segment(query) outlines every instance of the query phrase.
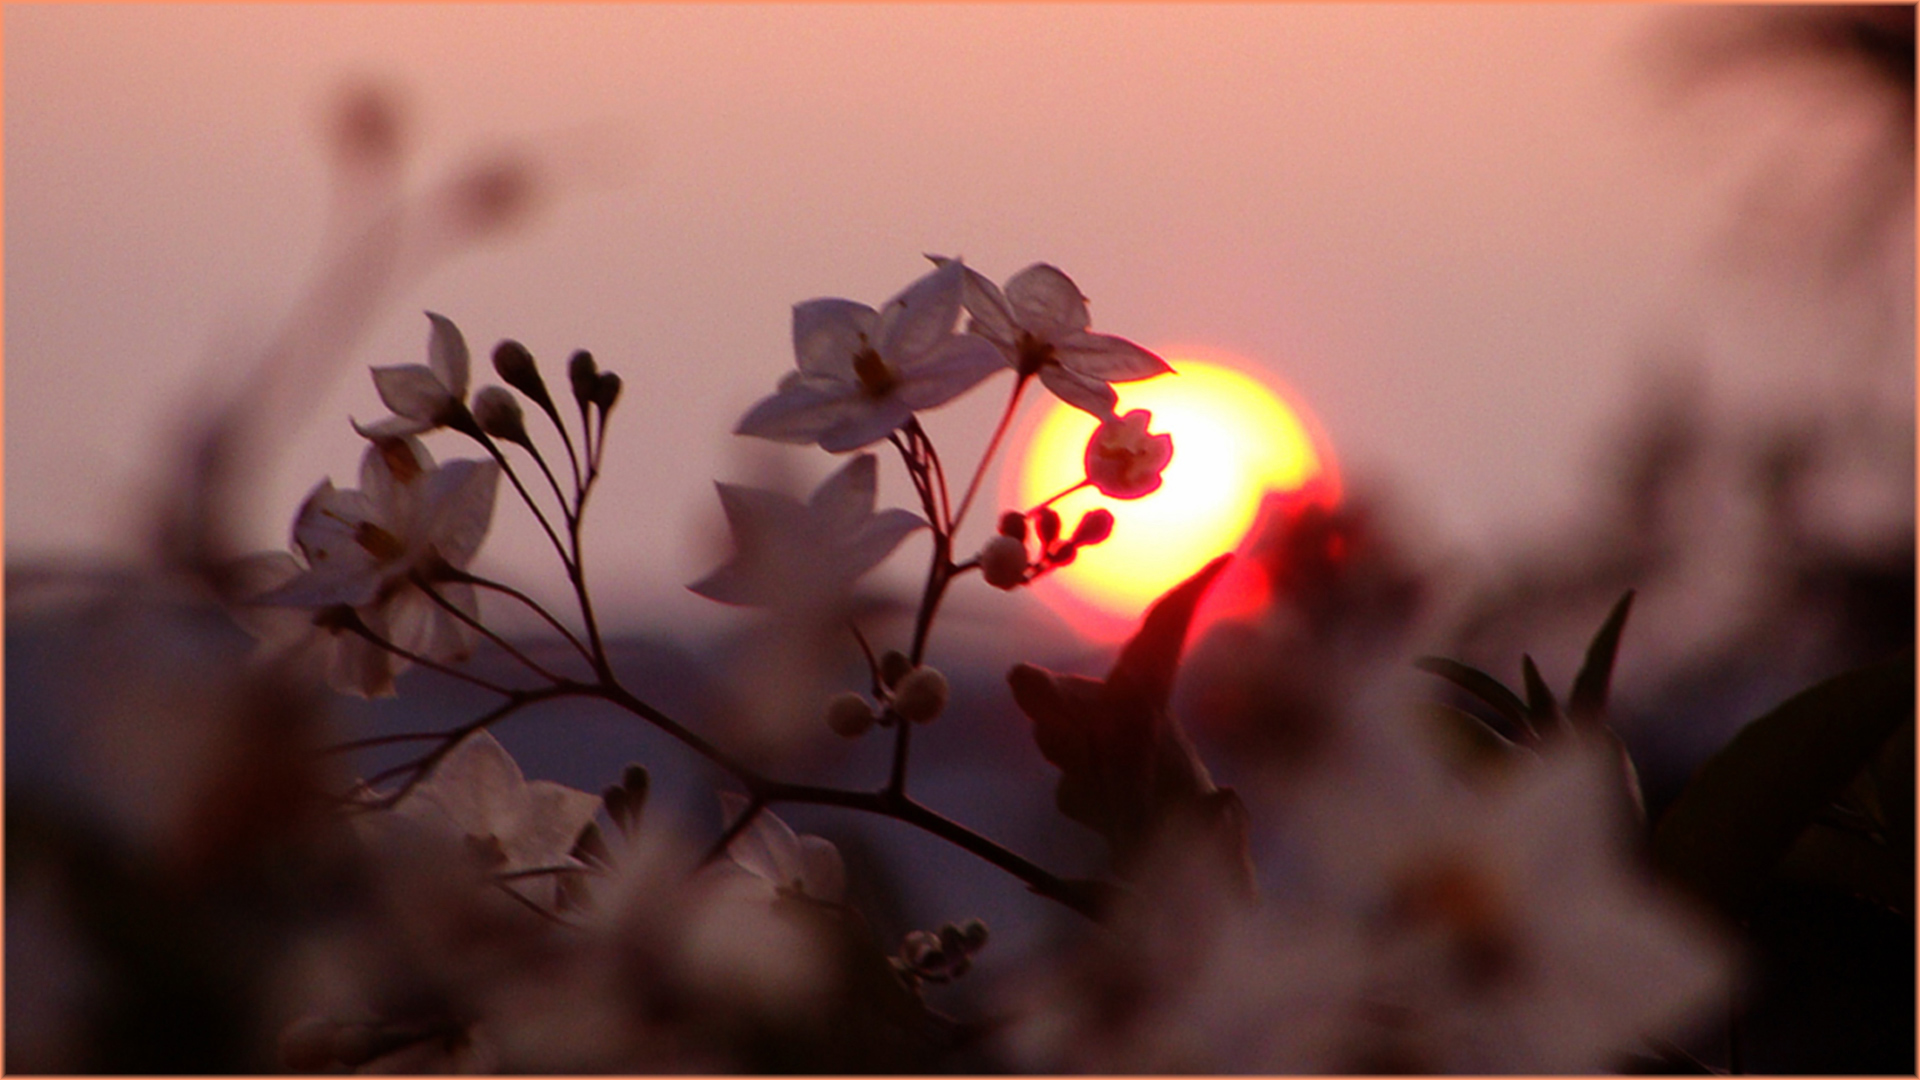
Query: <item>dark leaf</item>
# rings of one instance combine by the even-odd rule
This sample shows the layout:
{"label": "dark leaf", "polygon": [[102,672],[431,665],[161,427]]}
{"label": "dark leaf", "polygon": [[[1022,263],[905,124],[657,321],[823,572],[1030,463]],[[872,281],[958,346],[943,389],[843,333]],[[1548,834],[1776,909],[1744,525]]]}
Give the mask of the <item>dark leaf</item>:
{"label": "dark leaf", "polygon": [[1555,697],[1529,655],[1523,654],[1522,659],[1523,677],[1527,694],[1527,711],[1529,720],[1536,731],[1543,733],[1552,732],[1563,727],[1564,721]]}
{"label": "dark leaf", "polygon": [[1424,712],[1448,756],[1470,767],[1479,767],[1507,761],[1519,750],[1515,745],[1480,718],[1469,712],[1441,703],[1433,702],[1422,705]]}
{"label": "dark leaf", "polygon": [[1634,590],[1628,590],[1615,605],[1592,641],[1574,683],[1568,705],[1568,715],[1577,726],[1592,727],[1602,723],[1607,703],[1612,672],[1622,633],[1635,596]]}
{"label": "dark leaf", "polygon": [[1413,664],[1419,669],[1442,678],[1468,692],[1490,707],[1516,731],[1530,730],[1527,705],[1514,693],[1496,678],[1472,666],[1446,658],[1429,656],[1417,659]]}
{"label": "dark leaf", "polygon": [[1837,676],[1798,694],[1750,724],[1698,771],[1684,792],[1659,823],[1654,839],[1656,860],[1668,873],[1736,916],[1745,911],[1798,837],[1914,716],[1914,659],[1910,652],[1899,659]]}
{"label": "dark leaf", "polygon": [[1018,664],[1007,677],[1016,702],[1033,723],[1036,744],[1046,759],[1061,770],[1055,803],[1064,815],[1101,833],[1109,842],[1116,866],[1125,873],[1166,826],[1177,821],[1227,836],[1227,846],[1245,843],[1244,810],[1235,818],[1236,797],[1227,805],[1182,729],[1167,709],[1187,629],[1200,599],[1226,562],[1222,556],[1156,602],[1104,681]]}
{"label": "dark leaf", "polygon": [[1232,556],[1221,555],[1156,601],[1147,611],[1140,629],[1126,644],[1108,677],[1108,684],[1138,695],[1152,708],[1164,711],[1170,700],[1173,681],[1191,621],[1201,599]]}

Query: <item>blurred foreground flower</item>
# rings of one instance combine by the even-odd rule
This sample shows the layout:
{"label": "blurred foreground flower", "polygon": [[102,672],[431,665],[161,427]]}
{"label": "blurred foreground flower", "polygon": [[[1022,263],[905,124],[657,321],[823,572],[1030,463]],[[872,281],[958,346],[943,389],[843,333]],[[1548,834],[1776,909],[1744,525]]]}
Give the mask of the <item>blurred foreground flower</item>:
{"label": "blurred foreground flower", "polygon": [[1096,939],[1063,969],[1022,985],[1019,1002],[1031,1011],[1008,1036],[1023,1066],[1037,1071],[1587,1073],[1616,1068],[1649,1037],[1673,1035],[1707,1015],[1729,987],[1733,964],[1728,946],[1701,915],[1655,888],[1630,857],[1611,756],[1580,742],[1523,767],[1486,796],[1461,790],[1428,802],[1388,840],[1362,830],[1326,841],[1357,847],[1343,861],[1371,861],[1385,892],[1311,892],[1278,898],[1257,909],[1226,902],[1231,884],[1181,852],[1162,852],[1156,871],[1114,917],[1114,933]]}
{"label": "blurred foreground flower", "polygon": [[[584,867],[572,854],[576,843],[601,806],[601,797],[545,780],[528,782],[512,757],[489,732],[482,730],[461,741],[440,761],[428,778],[412,789],[393,808],[396,815],[456,835],[490,873],[509,876]],[[554,893],[550,876],[537,892],[549,904]]]}
{"label": "blurred foreground flower", "polygon": [[696,593],[727,604],[809,610],[836,604],[848,586],[887,557],[908,534],[927,525],[919,516],[897,507],[875,515],[877,464],[873,454],[861,454],[823,481],[804,504],[782,493],[722,483],[716,484],[736,545],[730,561],[688,587]]}
{"label": "blurred foreground flower", "polygon": [[818,299],[796,305],[793,310],[793,338],[798,370],[784,377],[777,392],[756,404],[740,421],[735,432],[791,443],[817,443],[828,452],[850,451],[877,441],[908,422],[914,412],[944,404],[1005,366],[994,349],[982,339],[953,333],[960,313],[962,266],[949,261],[889,300],[880,311],[843,299]]}

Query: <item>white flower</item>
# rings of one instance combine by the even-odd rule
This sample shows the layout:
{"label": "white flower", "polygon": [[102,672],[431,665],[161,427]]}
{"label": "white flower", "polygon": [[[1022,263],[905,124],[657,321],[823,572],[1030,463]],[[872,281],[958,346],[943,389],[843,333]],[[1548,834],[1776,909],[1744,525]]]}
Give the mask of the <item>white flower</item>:
{"label": "white flower", "polygon": [[[726,853],[740,867],[772,887],[776,893],[796,893],[827,902],[838,902],[844,893],[845,873],[841,856],[832,843],[816,835],[799,835],[769,810],[762,807],[751,824],[730,843]],[[729,824],[745,811],[750,801],[734,792],[719,793]]]}
{"label": "white flower", "polygon": [[365,426],[355,423],[355,428],[368,438],[409,436],[454,423],[465,413],[470,361],[469,350],[460,331],[449,319],[430,311],[429,365],[412,364],[372,368],[372,376],[381,399],[395,415]]}
{"label": "white flower", "polygon": [[392,812],[430,828],[452,833],[480,855],[488,870],[497,874],[583,865],[571,853],[580,835],[601,806],[601,797],[547,780],[526,781],[517,763],[491,734],[483,730],[465,738],[437,764],[430,775],[399,800]]}
{"label": "white flower", "polygon": [[1708,1011],[1728,988],[1732,968],[1726,944],[1700,914],[1660,891],[1630,859],[1628,814],[1619,787],[1617,758],[1594,745],[1578,743],[1521,770],[1485,805],[1437,831],[1419,853],[1401,856],[1387,902],[1370,922],[1371,972],[1358,1042],[1384,1058],[1344,1064],[1360,1071],[1587,1073],[1610,1068],[1645,1035],[1670,1035]]}
{"label": "white flower", "polygon": [[[438,660],[462,659],[469,650],[465,626],[418,587],[415,575],[432,578],[446,568],[464,569],[475,554],[489,526],[499,469],[493,461],[455,460],[438,467],[416,438],[374,438],[362,460],[360,490],[338,490],[326,479],[304,501],[294,524],[294,544],[306,562],[293,576],[251,598],[251,604],[319,610],[348,606],[375,635],[406,651]],[[369,696],[391,693],[393,677],[406,663],[370,642],[340,635],[329,678],[340,689]],[[478,611],[473,586],[445,579],[433,585],[441,597],[470,616]],[[286,575],[287,561],[256,563],[255,573]]]}
{"label": "white flower", "polygon": [[[1150,378],[1173,370],[1160,357],[1124,338],[1087,331],[1090,320],[1086,299],[1067,275],[1045,263],[1031,265],[1008,280],[1004,292],[979,273],[965,269],[964,305],[970,316],[967,331],[991,341],[1022,376],[1038,375],[1042,383],[1062,400],[1103,420],[1112,420],[1117,396],[1109,384]],[[958,265],[956,261],[936,259],[942,265]]]}
{"label": "white flower", "polygon": [[1170,434],[1149,434],[1151,415],[1148,410],[1132,410],[1122,417],[1103,421],[1090,438],[1085,451],[1084,463],[1087,479],[1099,490],[1110,497],[1126,500],[1141,498],[1159,489],[1162,483],[1162,474],[1174,453]]}
{"label": "white flower", "polygon": [[816,443],[832,453],[855,449],[876,441],[905,424],[914,412],[942,405],[1006,365],[998,353],[982,339],[953,333],[960,314],[963,267],[951,260],[920,279],[876,311],[864,305],[841,299],[817,299],[794,306],[793,337],[798,370],[784,377],[777,392],[756,404],[740,421],[735,432],[791,443]]}
{"label": "white flower", "polygon": [[740,605],[808,609],[836,600],[851,582],[881,562],[909,533],[926,525],[919,516],[897,508],[874,514],[878,468],[873,454],[860,454],[822,482],[805,504],[782,493],[722,483],[716,484],[735,542],[735,553],[728,562],[688,588],[715,601]]}

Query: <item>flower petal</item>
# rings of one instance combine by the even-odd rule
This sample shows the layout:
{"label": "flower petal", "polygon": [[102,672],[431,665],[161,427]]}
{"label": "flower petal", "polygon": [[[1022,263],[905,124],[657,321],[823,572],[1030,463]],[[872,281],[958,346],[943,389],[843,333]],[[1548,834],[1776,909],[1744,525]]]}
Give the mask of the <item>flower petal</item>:
{"label": "flower petal", "polygon": [[850,534],[873,513],[877,490],[877,459],[870,453],[855,456],[818,486],[809,499],[808,509],[812,517],[825,534],[830,536]]}
{"label": "flower petal", "polygon": [[1051,341],[1057,341],[1068,334],[1085,329],[1090,322],[1085,298],[1068,276],[1051,265],[1040,263],[1028,267],[1007,280],[1005,295],[1018,323],[1028,330]]}
{"label": "flower petal", "polygon": [[524,869],[566,865],[572,862],[571,853],[582,832],[597,814],[603,800],[598,796],[548,780],[537,780],[526,783],[527,794],[523,816],[505,844],[510,867]]}
{"label": "flower petal", "polygon": [[[327,672],[328,685],[337,691],[366,698],[389,697],[395,694],[394,679],[396,674],[410,665],[386,650],[356,635],[342,633],[333,638]],[[370,629],[379,630],[370,624]]]}
{"label": "flower petal", "polygon": [[526,786],[522,771],[498,740],[483,729],[463,739],[437,764],[432,773],[395,806],[395,812],[415,820],[430,819],[435,811],[462,834],[482,839],[490,837],[504,839],[524,810]]}
{"label": "flower petal", "polygon": [[394,414],[413,420],[429,423],[453,401],[453,395],[437,374],[424,365],[412,364],[371,368],[372,376],[380,398]]}
{"label": "flower petal", "polygon": [[798,837],[801,877],[806,895],[815,899],[837,903],[845,892],[845,872],[843,859],[835,846],[823,837],[807,834]]}
{"label": "flower petal", "polygon": [[947,260],[891,299],[881,308],[873,342],[881,356],[897,367],[910,366],[953,333],[960,315],[963,266],[956,260]]}
{"label": "flower petal", "polygon": [[797,366],[802,372],[845,380],[854,380],[853,356],[871,342],[878,317],[871,307],[848,300],[830,298],[810,300],[794,306],[792,314],[792,333]]}
{"label": "flower petal", "polygon": [[836,569],[849,581],[864,574],[879,564],[909,535],[927,524],[922,518],[904,509],[892,508],[878,515],[870,522],[863,526],[842,551],[840,563]]}
{"label": "flower petal", "polygon": [[425,539],[450,565],[464,569],[476,553],[489,528],[500,472],[497,462],[490,460],[458,459],[446,463],[427,476],[424,486],[423,505]]}
{"label": "flower petal", "polygon": [[1056,356],[1063,365],[1081,374],[1110,382],[1134,381],[1172,372],[1172,368],[1164,359],[1130,341],[1115,336],[1081,331],[1056,341]]}
{"label": "flower petal", "polygon": [[835,453],[858,449],[879,440],[906,423],[913,411],[899,393],[880,399],[862,399],[861,408],[826,430],[819,437],[818,442],[822,449]]}
{"label": "flower petal", "polygon": [[429,361],[431,369],[448,392],[457,400],[464,401],[469,383],[470,355],[463,336],[454,323],[439,314],[427,312],[432,325],[429,344]]}
{"label": "flower petal", "polygon": [[963,272],[962,304],[970,319],[967,328],[968,332],[987,338],[1004,349],[1011,350],[1017,341],[1019,330],[1012,311],[1000,289],[989,279],[968,267]]}
{"label": "flower petal", "polygon": [[857,384],[813,376],[803,376],[797,379],[783,381],[780,389],[754,405],[739,421],[733,433],[770,439],[775,441],[802,444],[817,441],[825,431],[869,409],[869,402]]}
{"label": "flower petal", "polygon": [[984,338],[973,336],[953,336],[942,342],[919,362],[903,370],[901,382],[893,394],[915,411],[936,407],[963,393],[987,377],[1008,368],[1002,353]]}
{"label": "flower petal", "polygon": [[1104,381],[1079,374],[1057,364],[1041,366],[1039,377],[1043,385],[1063,401],[1104,421],[1114,420],[1117,395],[1113,388]]}

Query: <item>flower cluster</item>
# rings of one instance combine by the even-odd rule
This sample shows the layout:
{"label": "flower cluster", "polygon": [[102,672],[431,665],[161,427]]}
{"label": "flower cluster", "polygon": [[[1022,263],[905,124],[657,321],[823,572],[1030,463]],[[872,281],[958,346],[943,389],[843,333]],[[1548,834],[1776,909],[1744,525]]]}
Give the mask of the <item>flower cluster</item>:
{"label": "flower cluster", "polygon": [[[689,589],[803,640],[808,679],[787,679],[778,654],[751,648],[741,676],[811,720],[773,752],[720,721],[675,719],[624,682],[595,618],[580,538],[622,381],[581,350],[565,366],[577,418],[566,418],[528,349],[507,339],[492,350],[501,385],[469,392],[469,348],[451,320],[431,313],[427,364],[374,368],[375,389],[393,415],[354,428],[366,442],[357,490],[320,483],[297,512],[293,551],[256,556],[242,565],[243,618],[281,654],[306,653],[341,691],[391,695],[402,670],[421,665],[496,697],[494,706],[447,730],[373,736],[337,747],[386,764],[340,795],[381,913],[357,949],[385,959],[336,970],[283,1033],[285,1063],[295,1068],[896,1072],[987,1067],[1044,1071],[1575,1071],[1611,1067],[1644,1036],[1670,1032],[1726,991],[1734,961],[1718,930],[1650,881],[1629,840],[1640,804],[1630,761],[1606,724],[1606,692],[1630,597],[1606,620],[1564,710],[1529,663],[1526,699],[1457,662],[1421,664],[1481,698],[1510,731],[1452,718],[1497,765],[1464,760],[1383,699],[1345,708],[1351,670],[1297,640],[1351,614],[1350,559],[1292,560],[1293,576],[1271,575],[1297,636],[1242,629],[1236,660],[1195,696],[1204,720],[1300,728],[1291,751],[1249,739],[1224,786],[1174,705],[1189,630],[1226,554],[1152,605],[1102,678],[1017,663],[1003,689],[1054,777],[1053,808],[1084,831],[1094,876],[1061,876],[916,798],[913,767],[943,749],[914,731],[982,723],[931,655],[943,600],[977,571],[987,599],[1066,566],[1117,528],[1111,509],[1094,507],[1068,530],[1050,500],[1001,513],[985,542],[961,540],[974,498],[1030,382],[1099,419],[1074,485],[1120,501],[1159,490],[1175,446],[1144,409],[1117,413],[1114,383],[1169,374],[1165,361],[1128,340],[1090,331],[1086,298],[1062,271],[1035,263],[998,286],[957,259],[934,257],[934,267],[877,309],[835,298],[793,307],[794,370],[739,420],[738,433],[847,455],[805,496],[726,482],[716,485],[733,550]],[[788,807],[881,817],[954,846],[1109,930],[1056,949],[990,951],[986,923],[960,912],[874,929],[872,863],[787,823]],[[566,699],[598,702],[648,726],[718,779],[719,820],[684,820],[650,800],[650,770],[631,763],[598,795],[527,775],[491,729],[518,713]],[[552,544],[577,606],[564,614],[472,569],[503,477]],[[958,490],[923,417],[1005,369],[1014,373],[1001,421]],[[826,733],[885,745],[885,775],[847,784],[783,775],[829,757]],[[924,585],[907,603],[854,602],[860,582],[924,532]],[[496,633],[477,604],[481,591],[530,611],[563,640],[560,662]],[[1304,518],[1256,553],[1325,549],[1330,520]],[[881,506],[880,470],[892,455],[914,493],[911,507]],[[435,462],[423,437],[468,439],[486,456]],[[1004,1019],[986,1027],[942,1012],[943,994]],[[1005,976],[982,986],[968,974],[991,963]]]}

